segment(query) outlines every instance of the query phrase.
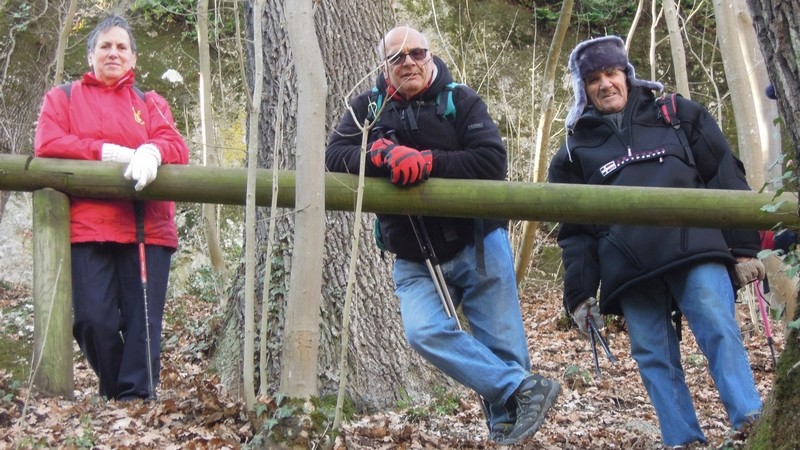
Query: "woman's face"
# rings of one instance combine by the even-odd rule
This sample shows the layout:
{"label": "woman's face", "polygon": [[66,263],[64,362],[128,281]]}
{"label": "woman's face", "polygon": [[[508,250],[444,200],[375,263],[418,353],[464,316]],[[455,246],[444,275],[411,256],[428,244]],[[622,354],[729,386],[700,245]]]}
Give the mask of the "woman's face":
{"label": "woman's face", "polygon": [[128,71],[135,66],[136,56],[131,47],[130,37],[125,29],[118,27],[112,27],[98,35],[96,44],[89,54],[89,63],[93,70],[96,78],[106,85],[112,85]]}
{"label": "woman's face", "polygon": [[626,73],[620,69],[607,69],[593,72],[585,79],[585,88],[588,99],[597,110],[604,114],[614,113],[622,111],[626,104],[628,91]]}

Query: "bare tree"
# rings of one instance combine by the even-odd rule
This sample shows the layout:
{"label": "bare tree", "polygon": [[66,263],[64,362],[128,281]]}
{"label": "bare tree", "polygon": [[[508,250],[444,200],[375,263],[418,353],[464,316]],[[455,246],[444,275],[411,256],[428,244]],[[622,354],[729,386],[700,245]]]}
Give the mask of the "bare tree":
{"label": "bare tree", "polygon": [[[800,60],[796,57],[800,52],[800,42],[796,38],[800,33],[800,23],[796,20],[799,12],[797,2],[786,2],[778,0],[748,0],[758,40],[770,79],[776,90],[778,107],[790,145],[783,150],[784,159],[794,161],[793,165],[783,165],[792,175],[785,180],[787,189],[796,193],[798,176],[797,162],[800,158],[800,106],[797,99],[800,94]],[[800,368],[800,330],[796,327],[787,329],[784,348],[779,361],[771,401],[765,402],[768,406],[764,413],[760,424],[751,440],[764,443],[771,448],[800,448],[800,431],[797,426],[797,413],[800,409],[800,377],[797,373]],[[795,313],[791,320],[797,321],[800,317],[799,308],[794,308]]]}
{"label": "bare tree", "polygon": [[738,155],[747,169],[747,179],[750,186],[759,188],[764,184],[763,163],[758,119],[755,113],[756,109],[750,84],[746,61],[741,48],[746,44],[740,41],[733,2],[718,0],[713,0],[717,29],[717,36],[723,57],[723,64],[732,102],[737,131]]}
{"label": "bare tree", "polygon": [[[322,275],[321,320],[319,324],[319,352],[316,367],[319,396],[337,392],[339,356],[343,333],[350,332],[348,364],[351,368],[348,395],[359,408],[389,407],[401,398],[425,396],[436,386],[453,386],[452,382],[421,359],[407,346],[400,319],[399,306],[394,296],[388,255],[382,257],[372,238],[372,216],[353,217],[352,213],[328,212],[325,227],[325,257]],[[324,118],[299,116],[297,80],[283,15],[283,1],[268,0],[264,22],[263,45],[257,50],[263,52],[265,92],[261,99],[264,113],[260,121],[259,165],[266,167],[278,164],[287,169],[296,169],[298,122],[310,120],[310,125],[331,130],[343,112],[350,97],[358,92],[372,87],[377,65],[375,45],[386,28],[381,19],[383,14],[392,14],[375,5],[366,8],[356,0],[326,0],[315,3],[314,20],[329,88]],[[266,258],[272,259],[271,292],[260,295],[268,302],[270,334],[265,345],[268,383],[275,391],[284,369],[280,361],[285,337],[286,295],[289,278],[297,261],[293,256],[296,246],[294,210],[278,210],[277,241],[267,248],[266,227],[257,227],[257,273],[262,273]],[[215,364],[225,381],[234,392],[241,392],[243,301],[243,262],[233,279],[227,320],[214,357]],[[341,329],[343,302],[347,281],[347,266],[340,256],[348,253],[354,220],[362,220],[364,232],[360,240],[357,280],[349,330]],[[282,110],[284,133],[276,136],[275,109],[279,104]],[[252,8],[246,3],[247,41],[252,42]],[[248,83],[253,83],[253,46],[248,46]],[[256,223],[267,223],[269,211],[258,209]],[[281,145],[281,161],[271,161],[273,145]],[[313,157],[323,158],[324,147],[307,149]],[[278,80],[286,80],[285,89],[279,89]]]}
{"label": "bare tree", "polygon": [[[548,53],[541,89],[543,99],[542,106],[539,112],[539,119],[536,136],[536,146],[534,158],[534,182],[543,182],[546,178],[547,161],[549,156],[546,151],[548,147],[551,131],[551,127],[554,114],[555,79],[558,62],[565,36],[570,20],[574,2],[570,0],[564,0],[558,22]],[[525,221],[523,229],[523,237],[518,249],[515,264],[515,274],[518,285],[524,280],[532,258],[534,242],[539,221]]]}
{"label": "bare tree", "polygon": [[[207,166],[218,166],[220,162],[216,136],[216,128],[213,114],[211,88],[211,60],[209,46],[209,17],[208,0],[198,0],[196,24],[199,55],[199,94],[203,164]],[[227,278],[224,256],[219,239],[219,222],[215,204],[202,204],[203,227],[206,239],[207,249],[214,274],[216,291],[218,296],[223,297],[224,288]],[[221,301],[221,307],[225,308],[225,301]]]}
{"label": "bare tree", "polygon": [[295,241],[294,252],[295,265],[292,270],[286,315],[280,390],[292,397],[308,397],[317,395],[317,380],[316,371],[319,342],[322,265],[325,214],[324,195],[324,159],[319,157],[318,149],[325,146],[325,128],[317,125],[325,121],[325,105],[317,100],[327,97],[327,87],[322,58],[316,34],[308,32],[315,28],[311,0],[295,0],[286,4],[286,26],[296,74],[298,106],[297,116],[304,119],[297,122],[296,178],[297,186],[295,234],[304,238]]}
{"label": "bare tree", "polygon": [[[51,86],[59,31],[61,27],[61,9],[63,2],[52,2],[45,0],[26,1],[18,0],[7,0],[0,3],[0,154],[19,154],[32,153],[34,126],[45,90]],[[4,191],[0,193],[0,220],[2,220],[5,206],[12,192]]]}

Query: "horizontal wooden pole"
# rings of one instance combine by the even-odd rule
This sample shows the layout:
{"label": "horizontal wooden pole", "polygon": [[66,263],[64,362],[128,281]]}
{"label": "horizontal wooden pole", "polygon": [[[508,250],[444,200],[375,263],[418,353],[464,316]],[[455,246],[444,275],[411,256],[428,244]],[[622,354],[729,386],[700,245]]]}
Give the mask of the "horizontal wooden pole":
{"label": "horizontal wooden pole", "polygon": [[[796,195],[784,194],[776,199],[773,194],[741,191],[573,185],[477,180],[431,179],[421,185],[401,189],[380,178],[366,178],[362,210],[366,212],[490,218],[560,222],[681,226],[768,229],[778,225],[800,226]],[[165,165],[159,168],[157,179],[142,192],[135,192],[130,181],[123,179],[124,165],[106,162],[33,158],[17,155],[0,155],[0,190],[29,191],[52,188],[70,195],[83,197],[169,200],[184,202],[245,205],[246,169]],[[325,201],[327,210],[353,211],[355,203],[357,179],[356,175],[325,173]],[[301,208],[294,203],[297,186],[294,171],[279,171],[277,205],[288,208]],[[256,204],[269,207],[272,193],[272,169],[257,169]],[[764,205],[775,205],[773,213],[762,210]]]}

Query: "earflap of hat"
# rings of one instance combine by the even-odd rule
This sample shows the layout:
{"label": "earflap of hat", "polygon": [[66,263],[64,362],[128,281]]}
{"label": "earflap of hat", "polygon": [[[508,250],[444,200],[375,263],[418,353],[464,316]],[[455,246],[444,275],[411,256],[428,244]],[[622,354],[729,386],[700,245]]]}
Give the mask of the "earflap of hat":
{"label": "earflap of hat", "polygon": [[637,79],[635,75],[635,70],[633,66],[628,62],[627,69],[627,76],[630,86],[639,86],[655,91],[660,92],[664,90],[664,87],[662,83],[656,81],[644,80]]}

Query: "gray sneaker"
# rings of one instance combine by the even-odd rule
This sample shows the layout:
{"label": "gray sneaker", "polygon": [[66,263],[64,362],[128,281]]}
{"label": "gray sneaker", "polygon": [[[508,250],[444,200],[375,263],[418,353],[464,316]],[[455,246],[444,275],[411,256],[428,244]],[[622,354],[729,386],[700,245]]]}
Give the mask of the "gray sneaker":
{"label": "gray sneaker", "polygon": [[532,374],[525,378],[513,395],[517,403],[517,420],[514,427],[504,440],[497,442],[503,445],[512,445],[534,435],[541,426],[548,411],[553,405],[560,391],[560,385],[557,381],[548,379],[536,374]]}

